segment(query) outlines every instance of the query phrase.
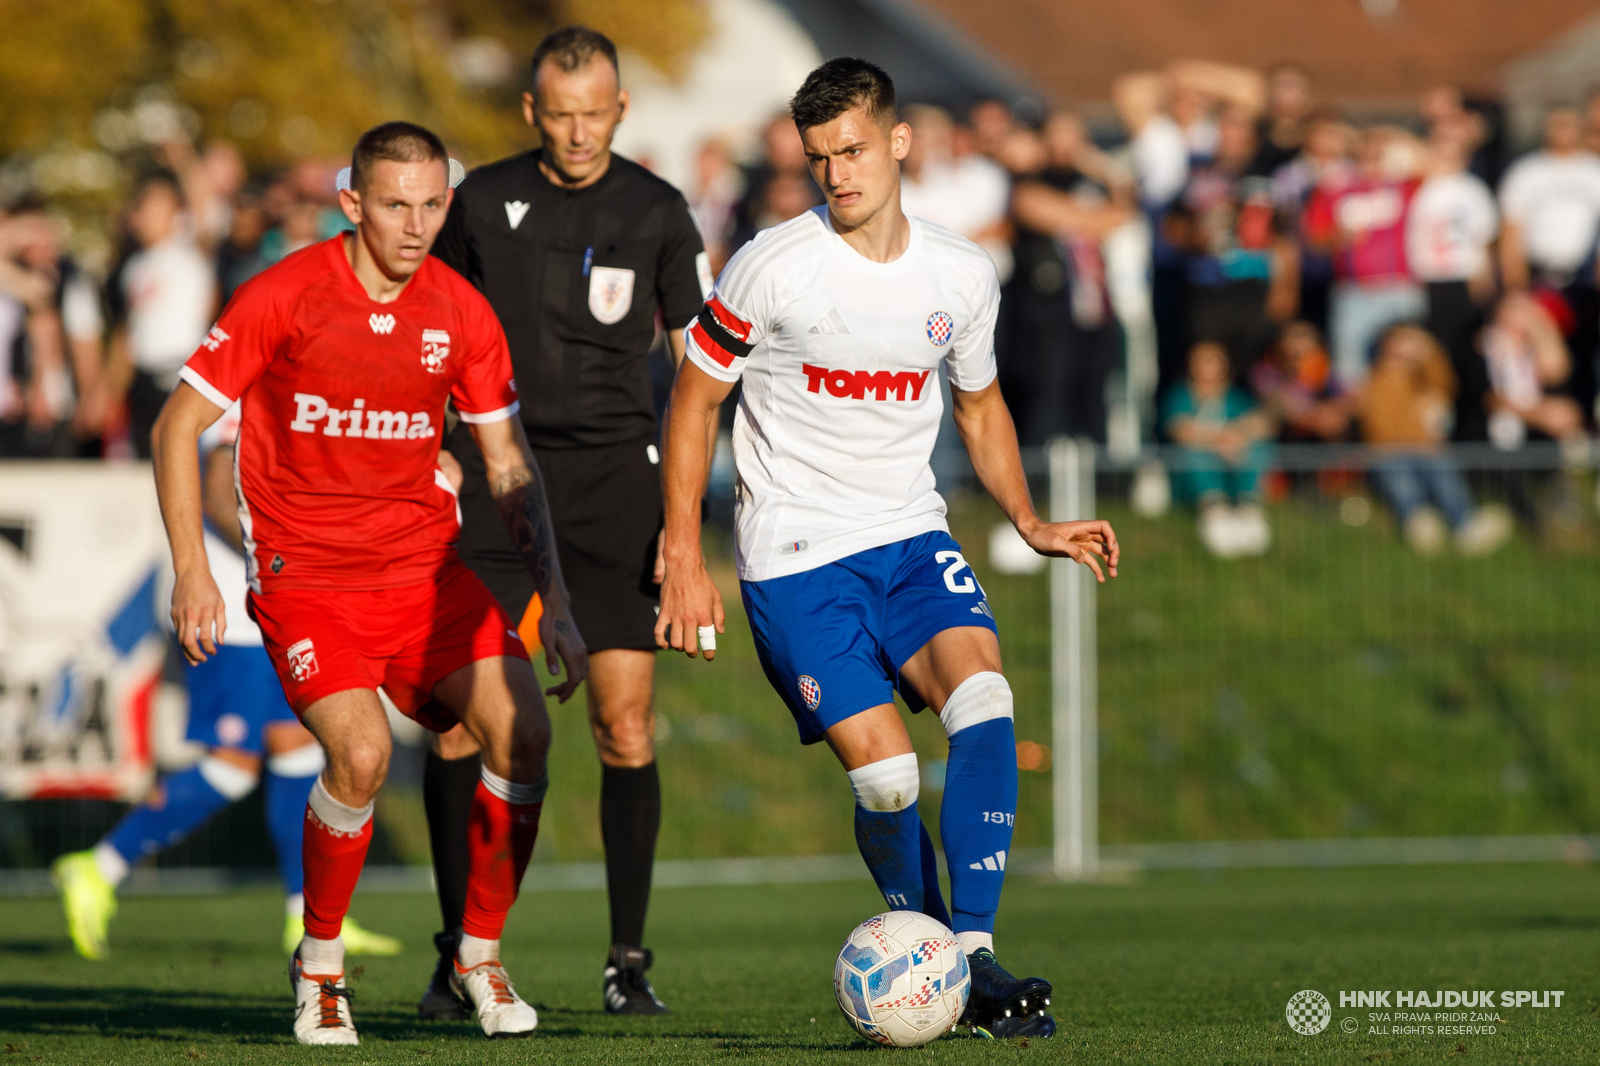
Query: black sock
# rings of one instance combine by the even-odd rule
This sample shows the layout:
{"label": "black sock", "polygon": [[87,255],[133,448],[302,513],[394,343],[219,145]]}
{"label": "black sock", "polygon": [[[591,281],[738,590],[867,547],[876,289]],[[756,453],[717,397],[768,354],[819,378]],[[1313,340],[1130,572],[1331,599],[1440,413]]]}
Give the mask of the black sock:
{"label": "black sock", "polygon": [[602,766],[601,825],[606,855],[606,873],[610,907],[612,943],[641,948],[661,812],[660,785],[656,763],[637,768]]}
{"label": "black sock", "polygon": [[470,863],[468,829],[471,807],[481,774],[481,758],[477,754],[454,760],[445,760],[429,749],[426,757],[423,782],[423,793],[439,902],[445,933],[459,929],[463,921]]}

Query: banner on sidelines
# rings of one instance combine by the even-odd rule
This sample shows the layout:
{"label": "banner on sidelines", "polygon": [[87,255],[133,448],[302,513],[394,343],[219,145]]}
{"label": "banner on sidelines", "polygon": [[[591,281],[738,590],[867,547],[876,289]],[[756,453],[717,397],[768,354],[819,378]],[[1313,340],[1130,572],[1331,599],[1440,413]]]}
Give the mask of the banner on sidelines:
{"label": "banner on sidelines", "polygon": [[165,640],[156,618],[157,572],[166,545],[149,464],[0,462],[0,795],[9,798],[84,797],[133,799],[147,788],[154,772],[150,734],[151,698],[163,670]]}

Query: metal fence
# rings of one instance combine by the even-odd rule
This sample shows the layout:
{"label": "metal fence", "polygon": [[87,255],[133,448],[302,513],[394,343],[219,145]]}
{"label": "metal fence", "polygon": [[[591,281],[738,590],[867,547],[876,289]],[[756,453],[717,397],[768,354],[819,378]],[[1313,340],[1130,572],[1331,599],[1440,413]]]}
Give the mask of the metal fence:
{"label": "metal fence", "polygon": [[[1084,569],[1058,560],[1031,572],[1008,552],[998,510],[969,479],[949,484],[952,527],[991,599],[1015,700],[1021,786],[1015,844],[1022,866],[1086,877],[1106,867],[1589,856],[1600,828],[1600,738],[1590,710],[1600,702],[1600,533],[1590,458],[1532,446],[1511,454],[1464,447],[1450,453],[1477,503],[1503,509],[1516,526],[1508,542],[1486,556],[1463,556],[1448,538],[1430,555],[1410,546],[1369,474],[1378,456],[1358,448],[1278,448],[1262,486],[1272,545],[1259,556],[1218,559],[1201,544],[1192,507],[1160,502],[1183,457],[1155,451],[1117,461],[1065,440],[1025,459],[1036,497],[1058,519],[1096,514],[1114,521],[1123,549],[1122,577],[1098,587]],[[693,883],[699,862],[722,880],[827,877],[858,866],[828,858],[853,852],[850,790],[829,750],[798,745],[792,721],[761,673],[740,606],[726,522],[708,527],[709,558],[730,615],[716,662],[659,657],[657,702],[665,816],[659,848],[675,883]],[[551,708],[557,732],[535,876],[557,883],[596,883],[600,858],[599,771],[581,702]],[[60,850],[89,845],[124,808],[101,800],[0,802],[0,868],[42,867]],[[418,866],[428,861],[420,798],[420,750],[402,750],[380,804],[373,863]],[[270,861],[258,806],[245,802],[159,862],[161,866],[264,866]],[[910,723],[923,762],[923,811],[935,825],[946,747],[937,718],[922,713]],[[750,866],[727,861],[766,857],[804,861]]]}

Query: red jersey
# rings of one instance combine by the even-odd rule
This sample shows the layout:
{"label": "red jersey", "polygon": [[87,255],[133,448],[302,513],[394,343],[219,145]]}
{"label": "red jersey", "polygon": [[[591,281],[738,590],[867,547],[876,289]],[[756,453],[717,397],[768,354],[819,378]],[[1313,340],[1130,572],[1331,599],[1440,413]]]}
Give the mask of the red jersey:
{"label": "red jersey", "polygon": [[1360,282],[1383,283],[1408,280],[1410,276],[1406,253],[1406,224],[1408,208],[1421,182],[1411,179],[1391,181],[1360,176],[1342,184],[1316,190],[1308,201],[1303,222],[1304,233],[1315,241],[1339,241],[1334,257],[1337,277]]}
{"label": "red jersey", "polygon": [[465,421],[484,424],[514,416],[518,406],[505,334],[486,300],[453,269],[428,256],[397,299],[381,304],[370,299],[347,259],[340,236],[293,254],[242,286],[179,376],[220,408],[243,400],[235,457],[235,480],[252,589],[381,589],[428,581],[453,554],[460,521],[454,496],[437,465],[447,396]]}

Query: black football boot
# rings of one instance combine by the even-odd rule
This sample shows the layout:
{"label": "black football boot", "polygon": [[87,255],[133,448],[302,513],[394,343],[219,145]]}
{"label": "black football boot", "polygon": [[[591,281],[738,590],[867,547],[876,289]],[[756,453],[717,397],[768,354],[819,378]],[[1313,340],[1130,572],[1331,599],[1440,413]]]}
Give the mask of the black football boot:
{"label": "black football boot", "polygon": [[1038,977],[1016,978],[1002,967],[990,949],[982,947],[968,956],[971,979],[971,989],[967,1006],[958,1024],[967,1025],[975,1035],[990,1038],[1051,1037],[1056,1031],[1055,1019],[1047,1012],[1052,992],[1050,983]]}
{"label": "black football boot", "polygon": [[670,1012],[656,995],[644,972],[653,965],[653,954],[648,950],[619,944],[612,947],[603,975],[603,990],[604,1008],[607,1014],[634,1015],[658,1015]]}
{"label": "black football boot", "polygon": [[434,942],[438,955],[436,966],[427,988],[418,1003],[418,1015],[422,1020],[465,1021],[471,1017],[471,1008],[456,995],[450,982],[455,957],[460,943],[461,930],[435,933]]}

